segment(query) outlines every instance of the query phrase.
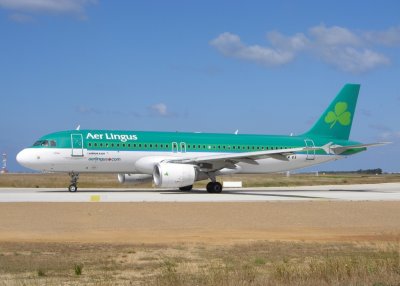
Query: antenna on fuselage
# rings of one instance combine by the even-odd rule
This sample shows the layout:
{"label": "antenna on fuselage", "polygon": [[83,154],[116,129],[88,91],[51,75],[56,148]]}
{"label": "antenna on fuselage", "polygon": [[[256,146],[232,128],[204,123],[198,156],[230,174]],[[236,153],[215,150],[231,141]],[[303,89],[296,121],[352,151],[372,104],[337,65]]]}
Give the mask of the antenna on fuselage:
{"label": "antenna on fuselage", "polygon": [[79,124],[76,128],[76,130],[80,130],[80,126]]}
{"label": "antenna on fuselage", "polygon": [[234,133],[236,136],[238,134],[239,130],[237,129]]}

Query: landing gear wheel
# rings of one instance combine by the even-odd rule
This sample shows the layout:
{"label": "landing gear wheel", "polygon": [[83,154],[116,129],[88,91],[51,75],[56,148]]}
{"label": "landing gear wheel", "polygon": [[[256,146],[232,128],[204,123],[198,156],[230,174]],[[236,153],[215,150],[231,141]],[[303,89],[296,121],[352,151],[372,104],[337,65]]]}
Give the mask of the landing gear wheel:
{"label": "landing gear wheel", "polygon": [[206,186],[206,189],[208,193],[212,193],[212,188],[213,182],[209,182]]}
{"label": "landing gear wheel", "polygon": [[71,184],[68,189],[69,189],[69,192],[76,192],[77,190],[77,185],[75,184]]}
{"label": "landing gear wheel", "polygon": [[191,191],[193,187],[193,185],[187,185],[189,186],[180,187],[179,190],[184,191]]}
{"label": "landing gear wheel", "polygon": [[221,193],[222,191],[222,184],[218,183],[220,182],[215,182],[213,185],[213,189],[214,193]]}
{"label": "landing gear wheel", "polygon": [[69,187],[68,188],[69,192],[76,192],[77,190],[77,185],[79,177],[79,173],[70,172],[69,174],[70,178],[71,178]]}
{"label": "landing gear wheel", "polygon": [[221,193],[222,191],[222,185],[218,182],[209,182],[207,185],[207,192],[212,193]]}

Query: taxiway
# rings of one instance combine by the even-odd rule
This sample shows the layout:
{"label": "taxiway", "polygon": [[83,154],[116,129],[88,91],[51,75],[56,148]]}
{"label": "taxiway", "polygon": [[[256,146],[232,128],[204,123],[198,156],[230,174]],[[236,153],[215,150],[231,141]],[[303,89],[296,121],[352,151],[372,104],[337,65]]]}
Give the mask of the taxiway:
{"label": "taxiway", "polygon": [[249,188],[226,189],[220,194],[210,194],[201,189],[185,192],[176,190],[154,189],[87,189],[81,188],[75,193],[69,193],[66,189],[46,188],[0,188],[0,202],[240,202],[263,201],[356,201],[400,201],[400,183],[386,183],[382,184],[333,185],[320,186]]}

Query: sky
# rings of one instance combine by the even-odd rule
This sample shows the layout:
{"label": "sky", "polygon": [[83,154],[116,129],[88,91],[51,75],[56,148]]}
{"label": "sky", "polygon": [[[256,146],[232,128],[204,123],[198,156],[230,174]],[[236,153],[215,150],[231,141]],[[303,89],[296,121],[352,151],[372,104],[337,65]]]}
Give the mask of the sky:
{"label": "sky", "polygon": [[0,0],[0,101],[1,111],[0,132],[0,152],[8,153],[8,170],[18,172],[28,171],[15,162],[17,151],[29,146],[41,136],[56,131],[74,129],[79,125],[84,129],[102,129],[233,133],[238,129],[240,134],[300,134],[308,130],[345,83],[360,83],[361,89],[350,138],[365,143],[389,141],[393,144],[372,149],[347,159],[314,167],[310,170],[350,170],[381,168],[387,172],[400,172],[400,1],[394,1],[171,1],[49,0]]}

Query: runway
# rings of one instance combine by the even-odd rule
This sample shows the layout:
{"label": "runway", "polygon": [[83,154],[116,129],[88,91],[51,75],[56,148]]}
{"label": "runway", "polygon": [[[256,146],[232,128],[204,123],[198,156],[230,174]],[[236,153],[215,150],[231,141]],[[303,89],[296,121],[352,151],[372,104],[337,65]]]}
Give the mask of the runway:
{"label": "runway", "polygon": [[69,193],[66,189],[60,188],[0,188],[0,202],[231,202],[274,201],[400,201],[400,183],[385,183],[383,184],[332,185],[319,186],[251,188],[243,188],[225,189],[221,194],[209,194],[203,189],[194,190],[187,192],[176,190],[154,189],[87,189],[81,188],[75,193]]}

